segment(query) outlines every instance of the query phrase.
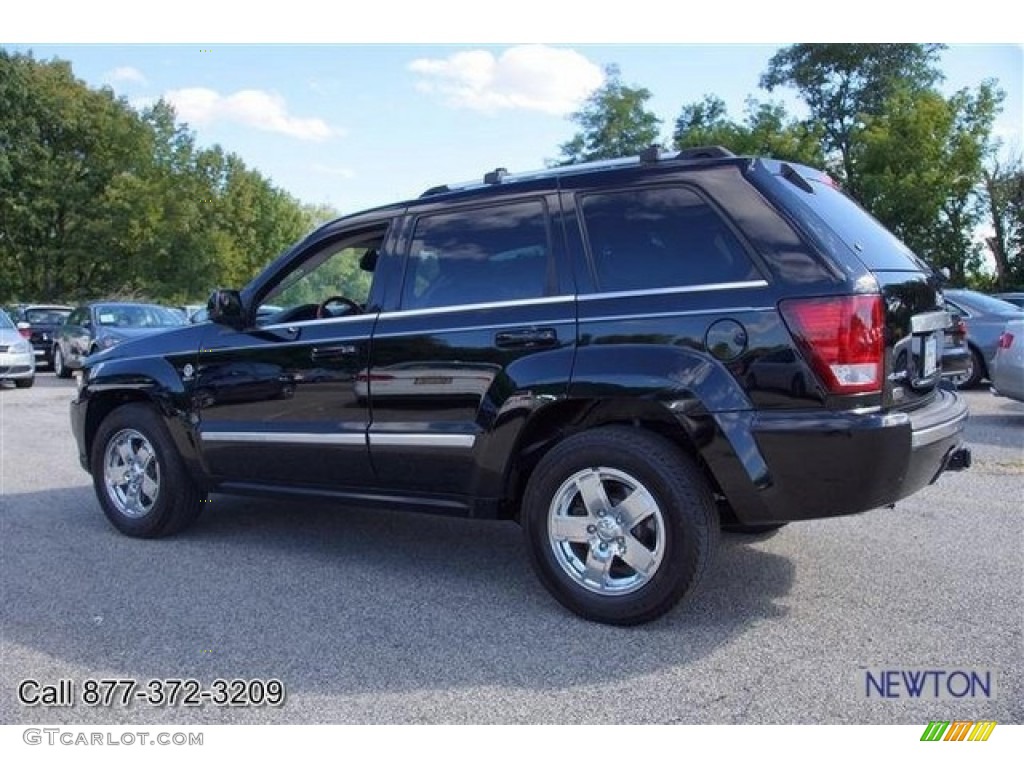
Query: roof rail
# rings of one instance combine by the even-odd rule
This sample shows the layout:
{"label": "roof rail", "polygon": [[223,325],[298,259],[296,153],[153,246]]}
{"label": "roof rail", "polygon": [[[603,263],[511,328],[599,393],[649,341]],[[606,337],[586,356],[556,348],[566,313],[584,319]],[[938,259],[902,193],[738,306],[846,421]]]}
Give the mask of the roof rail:
{"label": "roof rail", "polygon": [[499,184],[504,177],[508,175],[508,170],[503,167],[499,167],[494,170],[484,174],[483,181],[486,184]]}
{"label": "roof rail", "polygon": [[420,195],[421,198],[449,192],[452,191],[446,183],[429,188]]}
{"label": "roof rail", "polygon": [[687,159],[701,159],[731,157],[735,157],[734,153],[728,149],[719,145],[710,145],[708,146],[688,148],[683,149],[676,155],[676,159],[684,160]]}

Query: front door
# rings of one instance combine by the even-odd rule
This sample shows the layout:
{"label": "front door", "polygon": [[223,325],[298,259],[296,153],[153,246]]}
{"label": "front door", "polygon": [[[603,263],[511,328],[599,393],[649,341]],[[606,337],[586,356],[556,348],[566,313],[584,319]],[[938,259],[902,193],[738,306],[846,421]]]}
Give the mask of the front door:
{"label": "front door", "polygon": [[203,458],[209,472],[223,482],[234,485],[340,487],[363,483],[372,476],[366,439],[369,408],[357,384],[369,365],[369,345],[377,310],[367,304],[371,291],[376,252],[384,245],[386,225],[321,239],[253,297],[263,308],[262,317],[243,331],[212,323],[205,335],[191,389],[199,419]]}

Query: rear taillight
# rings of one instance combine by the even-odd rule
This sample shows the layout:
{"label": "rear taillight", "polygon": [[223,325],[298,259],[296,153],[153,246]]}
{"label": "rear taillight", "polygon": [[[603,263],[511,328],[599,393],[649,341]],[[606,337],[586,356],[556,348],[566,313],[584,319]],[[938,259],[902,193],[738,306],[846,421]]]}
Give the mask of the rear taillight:
{"label": "rear taillight", "polygon": [[21,336],[26,339],[31,339],[31,328],[18,328],[18,331]]}
{"label": "rear taillight", "polygon": [[1014,339],[1014,335],[1007,331],[1003,331],[998,340],[998,349],[1009,349],[1012,345]]}
{"label": "rear taillight", "polygon": [[780,310],[786,323],[812,368],[831,394],[855,394],[881,391],[883,375],[884,331],[883,303],[880,295],[858,295],[822,298],[786,300],[780,303]]}

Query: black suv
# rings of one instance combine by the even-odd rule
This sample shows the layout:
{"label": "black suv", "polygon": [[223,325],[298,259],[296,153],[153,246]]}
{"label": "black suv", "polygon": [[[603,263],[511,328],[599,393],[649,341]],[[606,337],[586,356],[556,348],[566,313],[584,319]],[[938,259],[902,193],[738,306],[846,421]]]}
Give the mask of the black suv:
{"label": "black suv", "polygon": [[[323,226],[282,255],[241,291],[217,290],[209,302],[210,322],[123,345],[87,358],[71,412],[81,463],[91,473],[102,508],[114,526],[130,536],[163,537],[194,522],[206,492],[289,495],[521,522],[538,577],[564,606],[592,620],[629,625],[658,617],[696,586],[710,566],[721,523],[757,531],[797,520],[851,514],[894,503],[971,460],[961,438],[968,410],[956,392],[941,386],[941,339],[949,320],[934,272],[819,172],[783,162],[737,157],[718,147],[519,174],[489,172],[480,183],[432,188],[417,199],[353,215]],[[269,302],[283,309],[257,324],[255,309]]]}

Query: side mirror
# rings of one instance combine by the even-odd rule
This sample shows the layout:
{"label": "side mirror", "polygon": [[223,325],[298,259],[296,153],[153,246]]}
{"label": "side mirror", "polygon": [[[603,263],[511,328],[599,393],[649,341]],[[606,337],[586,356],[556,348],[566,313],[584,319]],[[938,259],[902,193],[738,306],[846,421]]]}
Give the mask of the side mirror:
{"label": "side mirror", "polygon": [[245,315],[244,306],[239,291],[227,289],[217,289],[211,295],[208,301],[207,308],[209,318],[212,322],[229,326],[235,328],[241,328],[245,323]]}

